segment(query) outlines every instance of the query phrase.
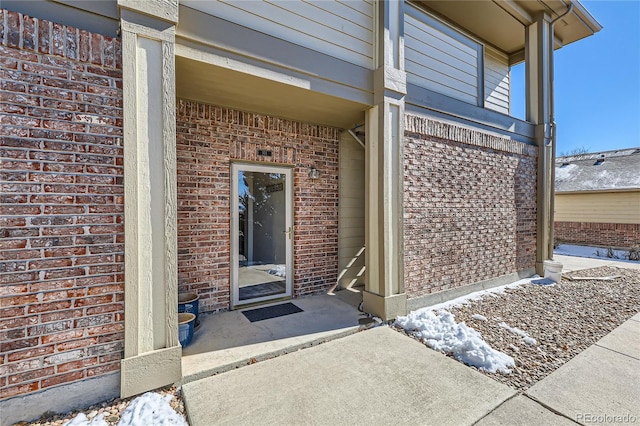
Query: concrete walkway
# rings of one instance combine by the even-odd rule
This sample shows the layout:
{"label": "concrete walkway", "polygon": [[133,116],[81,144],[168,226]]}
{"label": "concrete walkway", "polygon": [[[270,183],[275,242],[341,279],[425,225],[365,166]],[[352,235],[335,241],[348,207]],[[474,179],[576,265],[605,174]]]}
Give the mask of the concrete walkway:
{"label": "concrete walkway", "polygon": [[[387,327],[380,327],[356,333],[313,347],[184,384],[182,388],[189,421],[192,426],[213,425],[401,425],[405,424],[472,425],[551,425],[631,423],[640,422],[640,314],[637,314],[524,393],[520,393]],[[600,262],[629,268],[628,263],[561,256],[554,257],[565,264],[564,271],[602,266]]]}
{"label": "concrete walkway", "polygon": [[563,272],[607,266],[612,266],[631,269],[640,269],[640,262],[620,261],[603,259],[587,258],[574,256],[560,255],[554,254],[554,260],[563,263]]}
{"label": "concrete walkway", "polygon": [[640,313],[617,328],[598,342],[585,350],[560,368],[528,390],[527,395],[544,405],[582,424],[633,423],[640,421]]}
{"label": "concrete walkway", "polygon": [[516,395],[515,391],[387,327],[379,327],[233,371],[184,385],[183,392],[191,426],[212,425],[324,425],[471,424],[489,413],[496,407]]}
{"label": "concrete walkway", "polygon": [[314,347],[183,385],[183,392],[190,423],[194,426],[219,424],[248,425],[394,425],[409,424],[468,425],[514,425],[611,423],[614,417],[640,420],[640,318],[638,314],[522,394],[389,328],[380,327],[358,333]]}

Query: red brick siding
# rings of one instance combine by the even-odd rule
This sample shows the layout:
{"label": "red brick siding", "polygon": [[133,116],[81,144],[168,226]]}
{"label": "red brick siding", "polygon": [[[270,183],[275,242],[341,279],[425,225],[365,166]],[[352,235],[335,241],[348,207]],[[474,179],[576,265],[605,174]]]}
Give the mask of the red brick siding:
{"label": "red brick siding", "polygon": [[534,267],[536,244],[536,161],[534,148],[517,142],[499,138],[414,116],[408,116],[404,152],[405,182],[404,186],[405,286],[409,298],[458,287]]}
{"label": "red brick siding", "polygon": [[[294,265],[294,297],[321,292],[336,282],[338,263],[338,129],[293,121],[187,101],[179,99],[177,115],[178,223],[178,278],[180,291],[194,291],[200,294],[200,311],[219,311],[229,309],[230,299],[230,161],[235,160],[269,162],[294,166]],[[312,164],[320,171],[320,179],[311,180],[306,171]],[[257,157],[257,149],[272,150],[273,157]]]}
{"label": "red brick siding", "polygon": [[577,222],[554,222],[555,239],[556,243],[563,243],[594,246],[611,247],[626,249],[640,247],[640,224],[595,223]]}
{"label": "red brick siding", "polygon": [[118,370],[123,346],[123,222],[122,101],[119,40],[2,10],[0,16],[0,60],[0,338],[0,398],[10,397]]}

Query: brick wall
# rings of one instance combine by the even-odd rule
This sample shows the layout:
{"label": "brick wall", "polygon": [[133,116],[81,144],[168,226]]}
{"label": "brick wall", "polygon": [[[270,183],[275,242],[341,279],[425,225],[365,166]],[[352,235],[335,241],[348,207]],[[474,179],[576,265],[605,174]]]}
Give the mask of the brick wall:
{"label": "brick wall", "polygon": [[[200,296],[200,310],[205,311],[218,311],[228,309],[230,301],[230,160],[269,162],[294,166],[294,296],[319,293],[336,282],[338,262],[338,129],[298,122],[187,101],[179,100],[177,115],[178,223],[178,278],[180,291],[196,291]],[[312,164],[320,171],[320,178],[314,181],[308,177],[307,170]],[[257,149],[272,150],[273,157],[257,157]]]}
{"label": "brick wall", "polygon": [[404,158],[405,176],[404,212],[405,252],[405,288],[410,298],[466,285],[534,267],[536,246],[536,148],[514,141],[412,115],[406,116]]}
{"label": "brick wall", "polygon": [[3,10],[0,14],[0,274],[0,399],[104,374],[118,370],[123,346],[123,180],[122,157],[122,89],[119,40]]}
{"label": "brick wall", "polygon": [[556,243],[560,244],[562,243],[627,249],[640,247],[640,224],[597,223],[575,222],[554,222],[554,238]]}

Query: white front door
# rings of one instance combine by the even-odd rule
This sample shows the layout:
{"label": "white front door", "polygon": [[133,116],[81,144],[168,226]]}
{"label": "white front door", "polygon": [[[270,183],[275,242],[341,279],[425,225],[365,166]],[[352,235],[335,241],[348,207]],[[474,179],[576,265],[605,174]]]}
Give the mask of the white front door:
{"label": "white front door", "polygon": [[291,296],[293,277],[293,216],[292,212],[293,196],[292,168],[267,165],[233,163],[231,167],[232,174],[231,201],[231,259],[232,307]]}

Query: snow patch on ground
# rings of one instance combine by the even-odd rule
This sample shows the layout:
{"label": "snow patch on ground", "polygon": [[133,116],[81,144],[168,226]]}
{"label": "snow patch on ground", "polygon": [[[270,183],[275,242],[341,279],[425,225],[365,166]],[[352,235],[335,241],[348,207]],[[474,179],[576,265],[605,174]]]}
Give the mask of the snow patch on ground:
{"label": "snow patch on ground", "polygon": [[166,426],[173,425],[188,426],[184,418],[173,409],[169,403],[173,397],[171,394],[164,397],[159,394],[152,392],[148,392],[138,397],[130,403],[119,421],[118,426],[135,426],[158,425]]}
{"label": "snow patch on ground", "polygon": [[448,354],[452,354],[454,358],[466,364],[471,365],[491,373],[500,372],[506,374],[510,373],[515,364],[513,358],[490,347],[483,339],[479,332],[463,323],[456,323],[453,314],[443,309],[438,310],[437,314],[430,308],[424,308],[412,312],[406,316],[397,318],[395,324],[420,339],[428,346],[434,349]]}
{"label": "snow patch on ground", "polygon": [[479,321],[487,322],[489,320],[484,316],[479,314],[476,314],[472,315],[472,318]]}
{"label": "snow patch on ground", "polygon": [[[163,396],[154,392],[148,392],[132,400],[121,417],[118,426],[146,426],[150,425],[159,426],[188,426],[186,420],[171,407],[170,402],[173,397],[172,395]],[[108,426],[100,413],[90,421],[84,413],[80,413],[64,426]]]}
{"label": "snow patch on ground", "polygon": [[537,340],[529,336],[529,334],[525,331],[516,327],[512,327],[510,326],[505,322],[500,322],[499,326],[513,333],[522,337],[525,344],[529,345],[533,345],[537,344]]}
{"label": "snow patch on ground", "polygon": [[614,258],[607,257],[608,249],[600,247],[585,246],[566,244],[560,244],[558,247],[554,249],[554,254],[598,259],[611,260],[634,263],[638,263],[638,261],[632,261],[628,260],[629,252],[624,250],[613,250]]}
{"label": "snow patch on ground", "polygon": [[281,277],[286,277],[286,268],[284,264],[279,264],[274,266],[270,269],[268,271],[269,274]]}
{"label": "snow patch on ground", "polygon": [[103,414],[99,414],[91,420],[83,413],[80,413],[70,421],[65,424],[65,426],[109,426],[103,418]]}
{"label": "snow patch on ground", "polygon": [[452,307],[460,307],[469,303],[487,296],[494,297],[505,292],[504,290],[516,288],[524,284],[529,284],[532,278],[539,278],[538,274],[533,276],[533,277],[524,279],[504,285],[474,292],[451,300],[430,306],[422,309],[426,309],[434,311],[437,311],[441,309],[448,309]]}

